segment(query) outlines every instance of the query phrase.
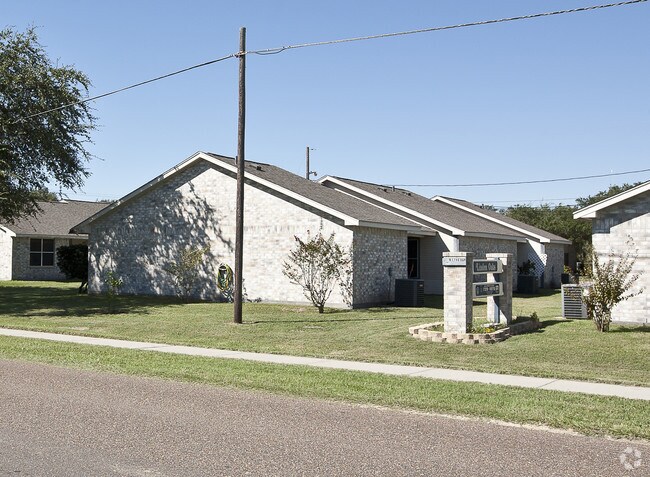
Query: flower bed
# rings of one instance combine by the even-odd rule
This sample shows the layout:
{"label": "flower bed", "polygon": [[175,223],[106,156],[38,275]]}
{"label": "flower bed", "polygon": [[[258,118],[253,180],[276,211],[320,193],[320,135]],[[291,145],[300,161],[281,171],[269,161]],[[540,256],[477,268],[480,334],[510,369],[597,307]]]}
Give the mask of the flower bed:
{"label": "flower bed", "polygon": [[491,344],[503,341],[511,336],[526,333],[534,330],[539,327],[539,323],[536,319],[513,324],[489,333],[449,333],[435,329],[444,326],[444,322],[439,322],[420,325],[409,328],[409,334],[418,339],[440,343],[451,343],[455,344],[459,343],[468,344]]}

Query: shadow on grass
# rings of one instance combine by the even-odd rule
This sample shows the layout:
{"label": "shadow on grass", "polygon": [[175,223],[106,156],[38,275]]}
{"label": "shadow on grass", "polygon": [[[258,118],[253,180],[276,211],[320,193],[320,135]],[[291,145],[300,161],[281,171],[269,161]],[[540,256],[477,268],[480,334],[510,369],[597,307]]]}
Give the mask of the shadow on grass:
{"label": "shadow on grass", "polygon": [[546,320],[540,321],[538,330],[541,330],[545,328],[559,324],[572,322],[574,320],[566,319],[559,319],[555,320]]}
{"label": "shadow on grass", "polygon": [[612,325],[616,327],[610,327],[609,333],[628,333],[632,332],[637,333],[650,333],[650,325],[638,324],[640,325]]}
{"label": "shadow on grass", "polygon": [[346,318],[318,319],[307,319],[285,320],[266,320],[244,321],[243,324],[260,324],[271,323],[275,324],[288,323],[334,323],[341,322],[350,323],[359,322],[382,321],[397,320],[412,319],[412,317],[398,316],[388,316],[386,317],[351,318],[345,319]]}
{"label": "shadow on grass", "polygon": [[538,293],[534,294],[529,294],[513,293],[513,297],[524,299],[533,299],[543,297],[550,297],[562,294],[560,289],[539,289]]}
{"label": "shadow on grass", "polygon": [[79,294],[76,288],[70,287],[45,286],[41,284],[36,286],[4,287],[0,288],[0,315],[15,316],[86,316],[102,314],[120,314],[135,313],[148,314],[151,309],[181,303],[179,299],[164,297],[150,297],[122,296],[116,297],[112,304],[107,296]]}

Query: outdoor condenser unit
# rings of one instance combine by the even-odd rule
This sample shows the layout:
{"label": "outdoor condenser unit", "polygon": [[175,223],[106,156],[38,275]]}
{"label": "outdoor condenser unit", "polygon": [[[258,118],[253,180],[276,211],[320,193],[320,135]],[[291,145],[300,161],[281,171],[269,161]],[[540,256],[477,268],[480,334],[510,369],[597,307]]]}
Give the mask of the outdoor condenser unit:
{"label": "outdoor condenser unit", "polygon": [[583,288],[581,285],[571,284],[562,285],[562,315],[564,318],[585,319],[587,318],[586,306],[583,301]]}
{"label": "outdoor condenser unit", "polygon": [[395,306],[406,307],[424,307],[424,280],[404,279],[395,279]]}

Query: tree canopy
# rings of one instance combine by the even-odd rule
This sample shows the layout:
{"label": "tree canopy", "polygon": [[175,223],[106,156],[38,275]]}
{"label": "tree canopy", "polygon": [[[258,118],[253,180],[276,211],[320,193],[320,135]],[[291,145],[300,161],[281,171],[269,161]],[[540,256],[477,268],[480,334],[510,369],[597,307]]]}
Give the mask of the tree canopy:
{"label": "tree canopy", "polygon": [[[85,166],[91,156],[85,147],[90,141],[90,133],[95,127],[95,119],[88,104],[78,102],[86,97],[91,83],[86,75],[70,66],[60,66],[51,62],[39,41],[33,27],[22,33],[9,28],[0,30],[0,220],[11,223],[20,217],[33,214],[38,211],[39,191],[47,190],[49,184],[53,182],[65,188],[74,189],[80,187],[89,174]],[[36,116],[32,116],[64,105],[72,105],[67,107]]]}
{"label": "tree canopy", "polygon": [[610,186],[607,190],[599,192],[591,196],[576,199],[576,206],[563,205],[553,206],[546,204],[534,207],[529,205],[515,205],[508,208],[504,211],[505,215],[571,240],[575,246],[578,259],[582,261],[587,260],[586,256],[589,252],[588,247],[591,243],[591,225],[588,221],[573,220],[573,212],[592,204],[625,191],[640,184],[639,183]]}

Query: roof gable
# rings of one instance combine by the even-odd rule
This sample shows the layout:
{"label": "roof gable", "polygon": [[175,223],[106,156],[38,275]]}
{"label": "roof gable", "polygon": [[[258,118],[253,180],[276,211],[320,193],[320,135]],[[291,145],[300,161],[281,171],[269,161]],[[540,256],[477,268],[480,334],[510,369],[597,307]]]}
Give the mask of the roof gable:
{"label": "roof gable", "polygon": [[574,219],[591,219],[596,218],[599,211],[633,198],[650,191],[650,180],[633,188],[583,208],[577,211],[575,211],[573,215]]}
{"label": "roof gable", "polygon": [[[245,176],[246,184],[275,194],[286,200],[295,202],[323,214],[337,218],[346,226],[369,226],[408,230],[420,230],[421,226],[400,216],[377,208],[332,190],[316,182],[311,181],[275,166],[259,162],[245,161]],[[77,225],[73,229],[87,231],[90,224],[102,216],[130,201],[181,171],[200,161],[206,161],[213,167],[228,175],[235,177],[237,172],[236,159],[211,153],[199,152],[114,203],[110,206]]]}

